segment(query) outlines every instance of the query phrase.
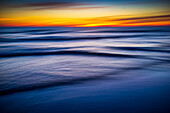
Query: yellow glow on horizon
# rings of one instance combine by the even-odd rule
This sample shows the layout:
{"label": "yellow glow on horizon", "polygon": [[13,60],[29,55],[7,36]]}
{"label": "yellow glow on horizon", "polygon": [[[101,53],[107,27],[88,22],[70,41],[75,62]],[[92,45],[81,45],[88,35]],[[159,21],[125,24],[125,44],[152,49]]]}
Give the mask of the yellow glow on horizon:
{"label": "yellow glow on horizon", "polygon": [[[109,7],[103,7],[81,8],[72,8],[55,9],[37,10],[21,8],[8,8],[5,12],[1,14],[0,19],[0,25],[3,26],[74,26],[78,27],[80,26],[84,27],[99,26],[120,26],[127,25],[131,26],[136,25],[169,25],[169,21],[162,21],[152,22],[152,18],[150,22],[137,22],[135,23],[136,20],[122,20],[120,19],[127,18],[132,18],[149,16],[153,16],[157,14],[156,12],[160,12],[160,9],[146,9],[141,9],[135,10],[135,8],[129,9],[125,7],[120,7],[116,6],[112,7],[108,6]],[[167,14],[169,13],[164,13]]]}

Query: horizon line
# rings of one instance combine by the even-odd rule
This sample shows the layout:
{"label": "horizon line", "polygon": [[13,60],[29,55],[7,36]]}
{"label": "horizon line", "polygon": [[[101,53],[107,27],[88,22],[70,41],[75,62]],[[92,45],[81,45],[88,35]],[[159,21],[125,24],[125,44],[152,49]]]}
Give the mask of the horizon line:
{"label": "horizon line", "polygon": [[168,24],[166,25],[107,25],[93,26],[63,26],[49,25],[50,26],[46,25],[47,26],[43,25],[25,25],[21,26],[23,25],[16,26],[8,25],[10,26],[4,25],[1,26],[0,24],[0,27],[154,27],[159,26],[157,27],[161,26],[170,27],[170,25]]}

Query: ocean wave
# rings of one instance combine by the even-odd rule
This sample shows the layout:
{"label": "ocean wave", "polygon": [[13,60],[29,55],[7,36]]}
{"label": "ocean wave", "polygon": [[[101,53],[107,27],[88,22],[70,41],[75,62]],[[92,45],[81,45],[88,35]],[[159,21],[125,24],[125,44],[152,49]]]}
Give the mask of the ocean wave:
{"label": "ocean wave", "polygon": [[27,56],[33,56],[48,55],[77,55],[88,56],[92,56],[107,57],[117,57],[132,58],[136,58],[141,56],[135,55],[119,54],[103,53],[96,52],[84,51],[76,51],[70,50],[72,51],[64,50],[64,51],[60,51],[46,52],[35,52],[21,53],[23,52],[19,53],[15,53],[11,54],[10,53],[4,54],[0,54],[0,57],[12,57]]}
{"label": "ocean wave", "polygon": [[136,51],[142,51],[155,52],[161,52],[170,53],[170,50],[162,50],[162,48],[156,47],[105,47],[107,48],[114,49],[123,50]]}
{"label": "ocean wave", "polygon": [[106,79],[113,79],[111,80],[115,79],[116,80],[122,78],[118,76],[115,76],[125,72],[129,71],[142,69],[147,68],[150,66],[166,64],[169,62],[165,61],[155,61],[157,62],[153,62],[139,66],[123,68],[118,69],[115,71],[110,72],[103,74],[95,76],[78,77],[74,77],[66,79],[61,80],[57,80],[48,82],[43,82],[39,84],[22,85],[17,87],[2,89],[0,90],[0,94],[1,96],[6,95],[12,94],[15,93],[28,91],[37,90],[45,88],[53,87],[54,86],[58,86],[71,85],[78,84],[90,81]]}
{"label": "ocean wave", "polygon": [[0,40],[0,42],[20,42],[35,41],[67,41],[82,40],[92,40],[107,39],[111,39],[126,38],[137,38],[146,36],[150,36],[148,35],[122,35],[120,36],[110,36],[100,37],[102,36],[97,37],[93,36],[93,37],[88,36],[90,37],[75,37],[59,36],[47,36],[37,37],[21,38],[15,39],[5,37],[7,38],[5,38],[1,37]]}
{"label": "ocean wave", "polygon": [[[170,31],[168,27],[154,27],[122,28],[61,28],[35,28],[30,27],[28,28],[1,28],[0,35],[0,50],[0,55],[2,63],[0,72],[1,72],[3,76],[0,80],[1,84],[0,95],[5,95],[20,92],[35,90],[56,86],[68,85],[80,83],[89,81],[94,80],[102,80],[108,77],[119,78],[120,73],[130,71],[139,70],[161,64],[170,63],[169,56],[170,51],[169,46],[169,40],[170,38],[168,32]],[[22,83],[28,80],[34,80],[34,82],[28,83]],[[163,66],[158,69],[163,69],[167,66]],[[52,73],[52,75],[48,75],[48,73]],[[82,78],[81,74],[85,75]],[[45,70],[46,73],[41,72]],[[69,76],[68,78],[64,76]],[[60,80],[60,76],[62,76]],[[71,75],[76,74],[78,75]]]}

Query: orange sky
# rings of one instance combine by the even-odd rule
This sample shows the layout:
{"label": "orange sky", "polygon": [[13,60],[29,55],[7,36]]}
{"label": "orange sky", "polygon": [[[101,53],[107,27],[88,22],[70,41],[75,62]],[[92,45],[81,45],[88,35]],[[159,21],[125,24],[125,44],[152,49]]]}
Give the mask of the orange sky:
{"label": "orange sky", "polygon": [[7,4],[9,3],[4,4],[1,12],[0,21],[0,26],[59,26],[78,27],[82,27],[105,26],[145,26],[166,25],[170,25],[170,16],[169,9],[166,7],[155,5],[148,5],[148,7],[145,3],[144,5],[139,4],[135,5],[121,4],[116,5],[114,4],[100,3],[96,2],[95,4],[93,3],[88,3],[56,2],[45,2],[25,3],[21,2],[23,3],[13,5]]}

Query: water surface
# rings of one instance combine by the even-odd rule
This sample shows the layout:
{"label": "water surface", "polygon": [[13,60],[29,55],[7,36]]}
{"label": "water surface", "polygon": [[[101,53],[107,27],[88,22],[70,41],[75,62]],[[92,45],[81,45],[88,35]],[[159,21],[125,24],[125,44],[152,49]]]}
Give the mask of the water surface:
{"label": "water surface", "polygon": [[161,113],[167,112],[169,103],[170,77],[170,62],[170,40],[169,27],[104,27],[76,28],[54,27],[7,27],[5,28],[0,28],[0,55],[1,59],[0,70],[0,101],[2,113],[39,113],[43,112],[58,113],[98,113],[102,112],[113,113]]}

